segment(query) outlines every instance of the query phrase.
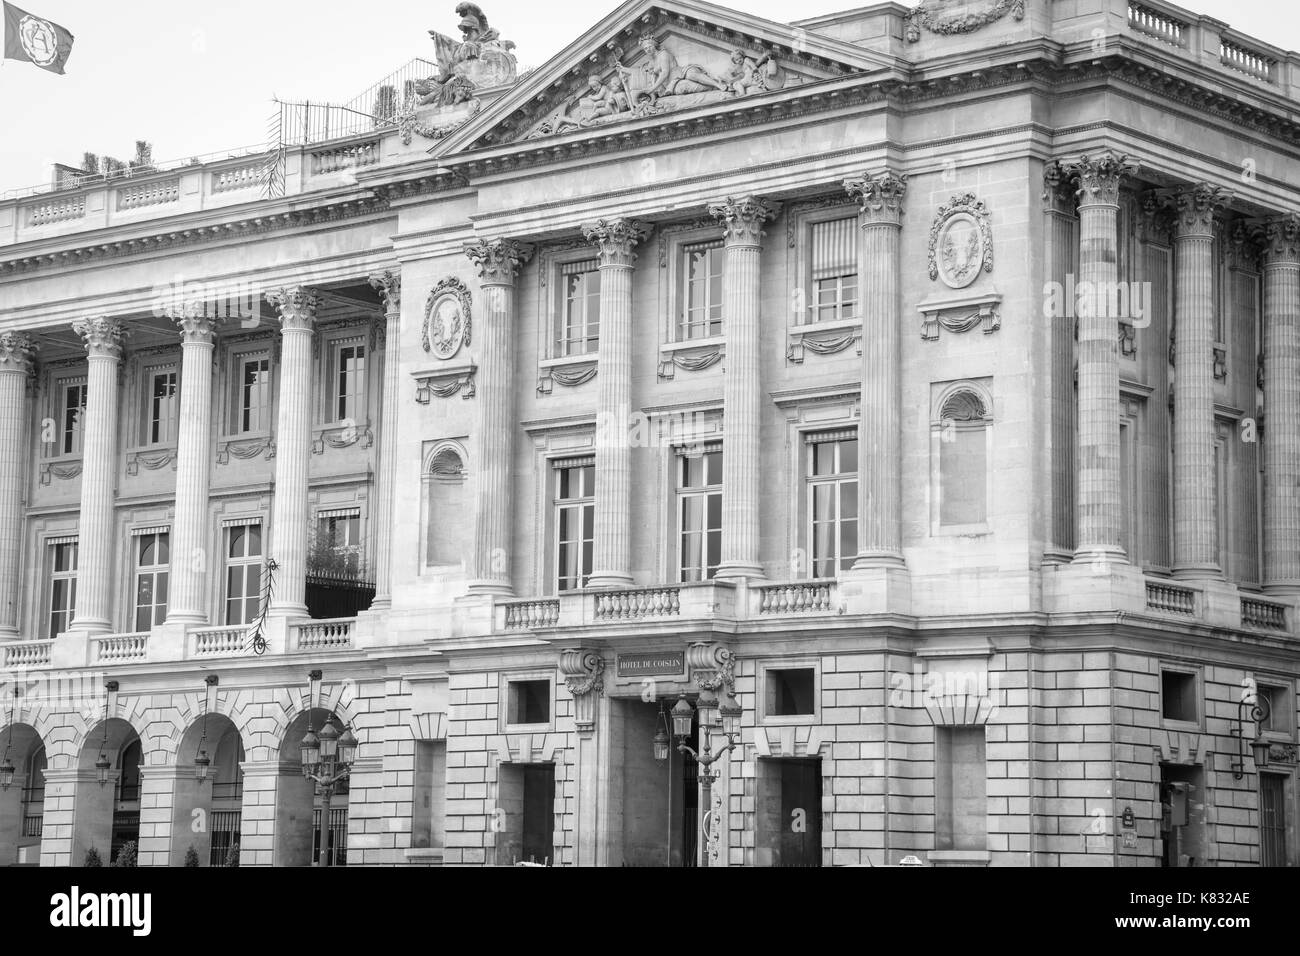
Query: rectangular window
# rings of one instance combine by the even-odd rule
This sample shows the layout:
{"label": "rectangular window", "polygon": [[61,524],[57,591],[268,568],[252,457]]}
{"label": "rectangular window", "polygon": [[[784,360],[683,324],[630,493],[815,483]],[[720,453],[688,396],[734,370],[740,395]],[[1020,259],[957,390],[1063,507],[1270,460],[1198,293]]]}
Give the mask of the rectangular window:
{"label": "rectangular window", "polygon": [[267,431],[271,426],[271,378],[269,356],[250,356],[240,358],[237,364],[238,393],[236,410],[237,432],[241,433]]}
{"label": "rectangular window", "polygon": [[829,321],[858,318],[857,217],[814,223],[811,228],[812,266],[812,321]]}
{"label": "rectangular window", "polygon": [[685,340],[713,337],[722,335],[723,293],[723,277],[725,249],[721,240],[688,245],[683,248],[684,301],[680,339]]}
{"label": "rectangular window", "polygon": [[1266,867],[1281,867],[1287,865],[1286,852],[1286,821],[1285,776],[1262,772],[1259,776],[1260,835],[1261,851],[1260,865]]}
{"label": "rectangular window", "polygon": [[83,426],[87,400],[87,383],[83,380],[65,382],[59,389],[59,455],[81,455],[83,446]]}
{"label": "rectangular window", "polygon": [[806,716],[815,714],[815,672],[812,667],[805,668],[773,669],[767,670],[767,716]]}
{"label": "rectangular window", "polygon": [[547,679],[509,680],[507,695],[507,725],[535,725],[549,723],[551,708],[551,682]]}
{"label": "rectangular window", "polygon": [[601,276],[596,259],[564,264],[560,267],[563,297],[561,323],[557,338],[557,357],[589,354],[597,350],[599,338]]}
{"label": "rectangular window", "polygon": [[263,542],[260,522],[230,526],[226,530],[226,574],[225,623],[229,625],[239,625],[255,623],[260,612]]}
{"label": "rectangular window", "polygon": [[136,603],[135,628],[137,632],[147,631],[164,622],[167,612],[170,556],[169,551],[169,533],[165,531],[151,531],[134,536],[134,549],[136,560]]}
{"label": "rectangular window", "polygon": [[331,412],[334,416],[333,421],[363,421],[365,416],[366,394],[366,347],[362,344],[351,342],[337,344],[334,350],[333,383],[331,405]]}
{"label": "rectangular window", "polygon": [[319,516],[317,526],[317,547],[326,551],[323,571],[344,574],[354,574],[360,570],[362,546],[361,537],[361,522],[359,510]]}
{"label": "rectangular window", "polygon": [[556,576],[557,590],[564,591],[585,587],[592,570],[594,514],[594,462],[590,459],[557,463],[554,470],[556,489],[554,501],[554,510],[556,545]]}
{"label": "rectangular window", "polygon": [[178,383],[178,374],[175,369],[151,370],[146,379],[148,386],[145,445],[171,444],[177,440],[178,431],[180,394]]}
{"label": "rectangular window", "polygon": [[1190,722],[1198,722],[1197,691],[1197,679],[1194,673],[1165,670],[1161,674],[1161,696],[1162,716],[1167,720]]}
{"label": "rectangular window", "polygon": [[1257,685],[1256,693],[1258,698],[1268,709],[1268,715],[1260,726],[1261,732],[1285,735],[1290,740],[1294,735],[1295,715],[1291,709],[1290,696],[1285,686],[1261,684]]}
{"label": "rectangular window", "polygon": [[936,731],[935,778],[935,846],[937,850],[970,851],[987,851],[987,780],[985,731],[983,727],[937,726]]}
{"label": "rectangular window", "polygon": [[78,544],[76,540],[50,543],[51,594],[48,637],[52,639],[69,628],[73,621],[76,599],[76,589],[78,558]]}
{"label": "rectangular window", "polygon": [[849,570],[858,554],[858,443],[855,429],[843,432],[807,434],[808,538],[810,545],[810,569],[813,578],[835,577],[839,570]]}
{"label": "rectangular window", "polygon": [[720,564],[722,521],[722,450],[714,445],[700,454],[690,455],[682,454],[679,458],[677,487],[679,547],[679,582],[694,582],[714,578]]}

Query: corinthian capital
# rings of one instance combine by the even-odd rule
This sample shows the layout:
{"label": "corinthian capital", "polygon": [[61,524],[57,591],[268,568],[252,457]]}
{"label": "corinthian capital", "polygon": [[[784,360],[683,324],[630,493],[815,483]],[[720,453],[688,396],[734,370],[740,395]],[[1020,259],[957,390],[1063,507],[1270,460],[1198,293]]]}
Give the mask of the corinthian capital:
{"label": "corinthian capital", "polygon": [[385,270],[384,272],[368,277],[368,283],[383,299],[386,313],[392,314],[400,312],[401,300],[401,280],[400,273],[396,273],[390,270]]}
{"label": "corinthian capital", "polygon": [[900,225],[906,186],[906,176],[896,174],[889,170],[881,172],[844,180],[844,187],[850,197],[858,201],[865,224],[879,223]]}
{"label": "corinthian capital", "polygon": [[514,240],[497,238],[489,240],[478,239],[465,243],[464,252],[478,270],[481,284],[507,286],[512,285],[523,266],[531,257],[534,249],[531,245]]}
{"label": "corinthian capital", "polygon": [[601,265],[612,265],[631,266],[637,258],[633,248],[646,239],[650,231],[649,227],[637,220],[624,218],[602,219],[582,225],[582,234],[587,241],[593,243],[598,249]]}
{"label": "corinthian capital", "polygon": [[780,207],[777,203],[751,196],[737,198],[727,197],[721,202],[709,204],[708,215],[721,221],[726,230],[725,237],[728,245],[759,245],[764,232],[763,224],[777,215]]}
{"label": "corinthian capital", "polygon": [[1262,253],[1265,266],[1278,265],[1294,265],[1300,263],[1300,214],[1289,213],[1267,220],[1259,231],[1259,237],[1262,241]]}
{"label": "corinthian capital", "polygon": [[169,310],[168,315],[178,326],[183,344],[211,344],[221,320],[214,315],[210,315],[206,302],[195,299],[186,302],[179,308]]}
{"label": "corinthian capital", "polygon": [[1194,237],[1213,237],[1214,217],[1221,212],[1231,196],[1230,192],[1208,183],[1200,183],[1174,194],[1173,201],[1176,211],[1175,238]]}
{"label": "corinthian capital", "polygon": [[283,330],[302,329],[309,331],[314,329],[318,301],[316,295],[308,288],[301,286],[293,286],[267,292],[266,299],[278,312]]}
{"label": "corinthian capital", "polygon": [[82,339],[89,356],[93,357],[102,356],[120,360],[122,353],[122,349],[127,333],[122,324],[116,320],[105,317],[97,317],[72,323],[73,331]]}
{"label": "corinthian capital", "polygon": [[38,347],[28,335],[21,332],[7,331],[0,334],[0,371],[17,371],[27,374],[32,374]]}
{"label": "corinthian capital", "polygon": [[1140,166],[1125,155],[1106,151],[1100,154],[1084,155],[1076,162],[1065,167],[1072,182],[1076,183],[1079,205],[1118,205],[1119,189],[1123,178],[1135,175]]}

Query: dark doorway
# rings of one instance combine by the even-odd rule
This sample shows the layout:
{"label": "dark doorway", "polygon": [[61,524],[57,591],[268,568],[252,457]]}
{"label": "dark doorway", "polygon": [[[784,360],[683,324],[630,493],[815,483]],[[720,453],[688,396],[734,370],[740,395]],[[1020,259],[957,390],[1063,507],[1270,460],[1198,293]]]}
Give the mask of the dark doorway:
{"label": "dark doorway", "polygon": [[1285,787],[1285,777],[1276,774],[1260,773],[1260,828],[1261,866],[1277,867],[1286,866]]}
{"label": "dark doorway", "polygon": [[554,828],[555,768],[553,763],[539,764],[500,764],[498,771],[498,805],[504,813],[505,828],[497,835],[495,856],[497,865],[514,865],[522,863],[552,864],[554,854]]}
{"label": "dark doorway", "polygon": [[755,850],[757,864],[765,866],[795,866],[816,867],[822,864],[821,816],[822,784],[820,758],[771,758],[759,760]]}
{"label": "dark doorway", "polygon": [[1161,808],[1162,866],[1174,868],[1205,866],[1203,770],[1200,766],[1162,764],[1160,792]]}

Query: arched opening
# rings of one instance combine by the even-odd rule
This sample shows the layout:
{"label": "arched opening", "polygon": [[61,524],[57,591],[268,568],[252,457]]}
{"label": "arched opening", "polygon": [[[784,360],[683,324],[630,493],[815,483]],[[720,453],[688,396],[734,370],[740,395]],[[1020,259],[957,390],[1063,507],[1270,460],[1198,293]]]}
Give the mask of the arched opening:
{"label": "arched opening", "polygon": [[[174,789],[170,865],[182,866],[188,849],[193,846],[201,866],[223,867],[234,862],[240,840],[242,824],[243,770],[244,750],[240,733],[227,716],[210,713],[191,724],[182,738],[177,755],[177,776]],[[196,760],[201,750],[210,762],[203,780],[199,779]]]}
{"label": "arched opening", "polygon": [[17,723],[0,731],[0,764],[6,759],[15,767],[14,777],[8,788],[0,791],[0,866],[39,864],[43,821],[46,758],[44,744],[34,728],[26,724]]}
{"label": "arched opening", "polygon": [[458,449],[450,445],[443,445],[429,457],[424,475],[423,518],[423,562],[426,567],[448,568],[462,564],[466,545],[472,532],[472,511],[463,457]]}
{"label": "arched opening", "polygon": [[[119,718],[111,718],[95,725],[87,736],[79,757],[74,816],[72,863],[81,866],[90,847],[96,848],[104,865],[110,865],[129,842],[138,846],[140,826],[142,746],[138,734],[128,722]],[[109,765],[104,771],[97,765],[102,761]]]}
{"label": "arched opening", "polygon": [[324,817],[326,798],[314,781],[303,777],[299,747],[309,727],[319,733],[327,721],[341,734],[344,728],[344,723],[326,709],[315,708],[299,714],[290,724],[281,742],[281,759],[276,791],[277,796],[274,862],[275,866],[311,866],[319,860],[322,818],[328,821],[326,840],[331,866],[346,866],[346,845],[348,810],[348,779],[344,779],[336,785],[329,800],[328,817]]}

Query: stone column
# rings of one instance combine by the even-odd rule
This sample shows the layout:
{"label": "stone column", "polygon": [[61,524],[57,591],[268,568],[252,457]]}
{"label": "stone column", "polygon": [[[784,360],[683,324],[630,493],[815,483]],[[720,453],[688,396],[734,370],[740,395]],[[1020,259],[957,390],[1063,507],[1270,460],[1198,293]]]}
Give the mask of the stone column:
{"label": "stone column", "polygon": [[382,297],[385,307],[384,366],[382,402],[379,427],[379,445],[374,513],[375,531],[375,549],[373,563],[376,590],[370,609],[379,610],[391,607],[392,529],[394,518],[394,499],[397,446],[398,377],[400,370],[401,281],[399,273],[387,271],[369,278],[369,283]]}
{"label": "stone column", "polygon": [[1079,288],[1094,291],[1089,301],[1080,301],[1077,331],[1078,350],[1077,521],[1074,562],[1129,562],[1121,546],[1121,496],[1117,316],[1113,315],[1106,294],[1117,280],[1117,222],[1119,189],[1122,178],[1136,171],[1136,166],[1123,157],[1108,152],[1095,156],[1084,156],[1069,170],[1078,187],[1080,228]]}
{"label": "stone column", "polygon": [[465,252],[479,271],[482,296],[481,318],[475,336],[479,344],[476,394],[475,435],[478,457],[475,486],[474,542],[473,563],[469,588],[470,594],[510,596],[513,592],[511,580],[514,434],[517,428],[514,412],[514,286],[519,271],[532,255],[532,247],[510,239],[475,240],[465,245]]}
{"label": "stone column", "polygon": [[0,641],[18,639],[18,618],[20,586],[19,572],[23,530],[23,491],[28,460],[27,411],[26,393],[37,349],[30,337],[20,332],[2,332],[0,336],[0,447],[7,450],[0,458]]}
{"label": "stone column", "polygon": [[220,569],[220,557],[206,554],[207,511],[210,497],[212,383],[214,342],[217,320],[205,315],[205,303],[187,303],[183,315],[173,317],[181,331],[182,349],[180,428],[178,437],[175,515],[171,535],[170,588],[167,623],[206,624],[205,584],[209,579],[209,569]]}
{"label": "stone column", "polygon": [[83,422],[83,442],[78,554],[77,591],[73,628],[86,633],[108,633],[112,632],[115,480],[118,448],[118,373],[125,333],[121,324],[109,318],[99,317],[73,323],[73,329],[84,341],[88,356],[87,404]]}
{"label": "stone column", "polygon": [[718,580],[760,579],[764,576],[760,562],[761,464],[760,448],[762,400],[761,351],[761,287],[760,254],[764,223],[777,215],[778,205],[747,195],[709,205],[708,213],[724,225],[726,250],[723,292],[723,317],[726,342],[724,400],[723,511],[721,565],[717,573]]}
{"label": "stone column", "polygon": [[632,278],[636,255],[632,249],[649,234],[647,228],[631,219],[611,219],[583,225],[583,236],[598,248],[600,268],[599,388],[597,442],[595,453],[595,503],[593,569],[588,586],[595,588],[631,586],[630,475],[631,460],[628,433],[630,416],[632,353]]}
{"label": "stone column", "polygon": [[853,568],[904,567],[901,543],[901,393],[900,234],[906,178],[887,170],[859,179],[846,180],[844,185],[849,194],[860,202],[859,224],[862,230],[858,250],[858,270],[862,291],[862,354],[859,441],[859,479],[858,486],[859,552]]}
{"label": "stone column", "polygon": [[1213,373],[1214,306],[1212,288],[1214,218],[1226,198],[1219,188],[1202,183],[1176,194],[1174,305],[1175,366],[1174,381],[1174,481],[1174,541],[1173,572],[1176,577],[1200,579],[1221,577],[1216,544],[1216,488]]}
{"label": "stone column", "polygon": [[308,484],[311,453],[312,369],[312,349],[317,300],[311,291],[302,287],[291,287],[267,294],[267,299],[279,312],[282,339],[276,444],[274,504],[270,556],[278,563],[270,601],[269,614],[283,618],[306,617],[305,590],[306,560],[308,545]]}
{"label": "stone column", "polygon": [[1270,594],[1300,594],[1300,216],[1294,213],[1267,221],[1264,232],[1263,303],[1264,403],[1264,554],[1263,585]]}

